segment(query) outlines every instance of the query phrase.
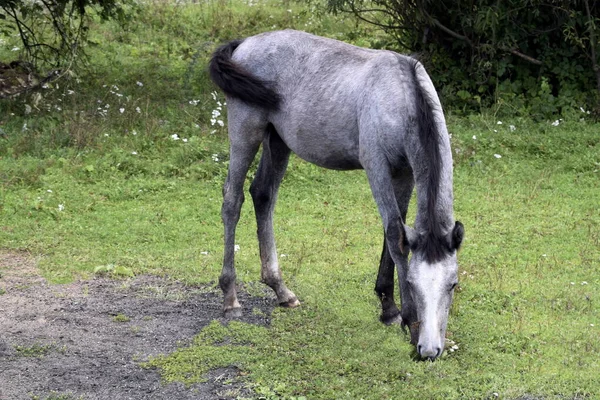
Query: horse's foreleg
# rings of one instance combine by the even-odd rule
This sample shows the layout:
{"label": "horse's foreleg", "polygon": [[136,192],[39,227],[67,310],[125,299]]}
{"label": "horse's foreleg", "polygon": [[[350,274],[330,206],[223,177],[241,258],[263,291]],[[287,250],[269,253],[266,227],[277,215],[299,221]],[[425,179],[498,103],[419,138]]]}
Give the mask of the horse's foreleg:
{"label": "horse's foreleg", "polygon": [[250,192],[253,200],[257,223],[257,232],[259,244],[261,263],[261,280],[275,291],[279,305],[287,307],[295,307],[300,304],[293,292],[288,289],[283,280],[279,266],[273,228],[273,215],[279,187],[283,178],[288,163],[290,151],[272,127],[269,127],[263,142],[263,152],[258,170],[250,188]]}
{"label": "horse's foreleg", "polygon": [[247,172],[260,144],[260,139],[254,143],[239,141],[232,138],[230,149],[230,161],[228,175],[223,190],[223,201],[221,213],[224,226],[224,251],[223,268],[218,282],[224,294],[223,310],[226,317],[241,317],[241,308],[237,298],[235,282],[236,276],[234,263],[235,243],[235,235],[236,227],[240,217],[240,213],[244,198],[243,187]]}
{"label": "horse's foreleg", "polygon": [[[406,281],[406,277],[408,265],[408,259],[407,255],[401,254],[397,254],[397,265],[400,290],[402,301],[402,315],[399,311],[394,300],[394,269],[395,263],[388,249],[386,236],[384,233],[384,242],[376,285],[375,290],[381,302],[382,308],[382,313],[379,319],[387,325],[402,322],[407,323],[411,318],[413,313],[407,310],[413,310],[412,303],[412,299],[409,294]],[[405,220],[414,184],[413,183],[412,174],[410,170],[401,170],[391,174],[395,200],[401,217],[403,222]],[[377,179],[381,179],[388,180],[389,176]]]}
{"label": "horse's foreleg", "polygon": [[[384,161],[385,157],[371,157],[364,167],[368,177],[373,196],[383,221],[385,233],[385,240],[376,287],[376,291],[380,298],[382,306],[381,320],[385,323],[396,322],[400,319],[403,324],[410,323],[404,320],[405,317],[410,318],[412,314],[403,312],[410,309],[412,300],[406,287],[407,255],[401,253],[399,245],[401,218],[405,218],[408,205],[412,191],[412,179],[406,179],[398,173],[394,174],[390,166]],[[402,318],[398,318],[398,310],[393,298],[393,273],[394,263],[397,268],[401,288],[402,304]]]}
{"label": "horse's foreleg", "polygon": [[[408,264],[408,254],[399,254],[396,267],[397,269],[401,298],[401,314],[403,326],[409,326],[417,321],[416,311],[408,283],[407,284]],[[406,217],[409,204],[412,194],[414,186],[412,171],[408,170],[404,170],[396,174],[393,178],[393,185],[396,199],[401,215],[402,221],[406,224]]]}
{"label": "horse's foreleg", "polygon": [[384,235],[384,242],[376,284],[375,291],[381,301],[382,311],[380,318],[381,322],[387,325],[394,323],[401,323],[400,313],[394,300],[394,262],[391,257],[387,248],[387,242]]}

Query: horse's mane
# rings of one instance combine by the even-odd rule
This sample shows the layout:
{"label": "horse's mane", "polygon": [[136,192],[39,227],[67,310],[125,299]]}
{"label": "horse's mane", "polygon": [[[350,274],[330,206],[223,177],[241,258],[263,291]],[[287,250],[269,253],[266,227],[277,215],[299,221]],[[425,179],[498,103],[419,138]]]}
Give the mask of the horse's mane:
{"label": "horse's mane", "polygon": [[421,85],[418,78],[419,68],[424,68],[418,61],[414,60],[412,69],[415,86],[415,92],[417,112],[417,128],[422,151],[422,156],[426,163],[427,177],[427,205],[425,219],[425,233],[421,235],[413,250],[422,253],[427,261],[431,263],[441,260],[451,251],[448,241],[444,233],[436,211],[439,196],[442,162],[442,157],[440,151],[440,134],[434,113],[437,103]]}

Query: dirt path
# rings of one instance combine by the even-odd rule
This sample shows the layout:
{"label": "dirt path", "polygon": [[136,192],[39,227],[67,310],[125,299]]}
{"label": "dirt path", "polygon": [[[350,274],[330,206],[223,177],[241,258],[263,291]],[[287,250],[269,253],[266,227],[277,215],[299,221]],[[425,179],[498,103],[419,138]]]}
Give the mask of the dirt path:
{"label": "dirt path", "polygon": [[[139,364],[150,356],[169,353],[186,343],[212,320],[221,318],[221,294],[208,287],[192,287],[154,276],[142,276],[127,280],[96,279],[64,285],[48,285],[37,271],[34,260],[22,254],[0,253],[0,400],[43,399],[111,399],[223,399],[253,396],[239,379],[235,367],[212,371],[206,376],[207,382],[189,387],[177,383],[163,384],[157,371],[141,368]],[[272,309],[272,299],[256,298],[241,294],[245,308],[243,321],[266,325]],[[253,308],[261,309],[263,317],[252,312]]]}

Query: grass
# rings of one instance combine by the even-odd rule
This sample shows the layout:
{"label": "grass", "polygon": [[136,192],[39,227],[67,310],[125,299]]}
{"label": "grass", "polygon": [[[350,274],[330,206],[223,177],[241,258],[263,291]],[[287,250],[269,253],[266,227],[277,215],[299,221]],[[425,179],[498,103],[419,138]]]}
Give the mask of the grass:
{"label": "grass", "polygon": [[118,314],[111,319],[115,322],[123,323],[126,322],[130,322],[131,319],[127,316],[123,314]]}
{"label": "grass", "polygon": [[[597,376],[600,348],[600,293],[599,124],[580,120],[579,110],[564,115],[558,126],[519,119],[499,121],[492,115],[448,118],[455,155],[455,215],[466,225],[466,241],[460,255],[460,284],[450,316],[448,335],[459,348],[434,363],[416,362],[409,341],[398,327],[384,327],[378,322],[379,306],[373,291],[382,240],[381,224],[363,172],[325,171],[293,157],[279,195],[275,227],[284,278],[303,303],[298,310],[275,309],[269,328],[233,322],[225,326],[215,322],[200,332],[192,345],[152,360],[149,365],[158,368],[166,381],[198,382],[209,369],[233,365],[242,370],[248,385],[263,398],[476,398],[536,396],[547,398],[592,397],[600,392]],[[291,26],[377,48],[387,40],[343,18],[311,16],[309,7],[294,2],[262,1],[253,6],[234,0],[172,6],[165,2],[150,3],[126,32],[98,22],[88,68],[79,72],[78,77],[48,89],[29,115],[23,105],[34,105],[35,97],[0,102],[0,248],[26,250],[40,257],[39,267],[51,282],[65,282],[102,273],[125,276],[149,273],[174,277],[187,283],[216,284],[222,256],[221,191],[229,159],[225,129],[210,119],[223,100],[207,80],[204,66],[212,48],[222,41],[277,27]],[[239,282],[255,294],[260,268],[251,201],[244,203],[237,238],[236,264]]]}
{"label": "grass", "polygon": [[36,343],[30,346],[23,346],[17,345],[14,347],[17,354],[22,357],[30,357],[41,358],[47,354],[51,351],[53,346],[49,345],[42,345]]}

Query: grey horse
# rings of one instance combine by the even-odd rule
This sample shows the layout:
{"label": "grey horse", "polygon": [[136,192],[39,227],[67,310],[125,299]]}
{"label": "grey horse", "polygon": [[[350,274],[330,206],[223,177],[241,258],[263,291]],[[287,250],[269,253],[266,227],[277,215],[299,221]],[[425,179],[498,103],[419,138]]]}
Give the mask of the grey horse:
{"label": "grey horse", "polygon": [[[216,50],[209,64],[210,79],[226,93],[228,109],[228,130],[230,142],[230,165],[223,190],[224,256],[223,267],[219,282],[224,294],[224,314],[235,317],[242,314],[235,287],[234,249],[235,231],[244,197],[243,186],[248,170],[262,143],[263,153],[250,191],[256,215],[261,263],[261,280],[274,290],[280,305],[293,308],[300,304],[296,296],[284,283],[279,266],[272,222],[279,187],[287,167],[290,151],[309,162],[325,168],[341,170],[364,169],[384,226],[384,243],[375,289],[382,306],[381,321],[387,324],[398,322],[410,328],[412,341],[422,359],[435,360],[444,350],[447,321],[458,277],[457,253],[464,236],[464,226],[453,218],[453,167],[449,138],[442,109],[435,89],[423,66],[415,59],[389,51],[367,49],[293,30],[284,30],[265,33],[228,43]],[[417,194],[417,212],[414,229],[405,224],[408,205],[415,185]],[[394,266],[397,266],[401,298],[401,312],[394,301]]]}

